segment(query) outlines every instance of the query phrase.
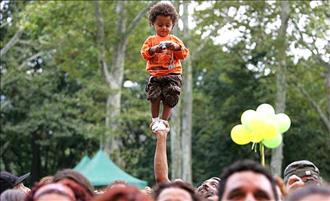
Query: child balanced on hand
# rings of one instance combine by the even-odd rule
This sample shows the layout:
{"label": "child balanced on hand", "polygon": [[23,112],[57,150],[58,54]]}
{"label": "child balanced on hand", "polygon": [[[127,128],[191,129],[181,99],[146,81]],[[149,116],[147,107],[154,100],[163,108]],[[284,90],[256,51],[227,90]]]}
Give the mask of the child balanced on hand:
{"label": "child balanced on hand", "polygon": [[[178,37],[170,34],[178,19],[178,15],[173,5],[169,3],[160,2],[150,8],[149,17],[149,23],[155,29],[156,34],[147,38],[144,43],[141,49],[141,55],[147,62],[146,69],[151,74],[146,88],[147,98],[151,104],[151,111],[152,117],[151,128],[153,132],[164,129],[166,129],[166,125],[171,113],[172,109],[178,102],[181,91],[182,79],[182,66],[180,61],[188,57],[189,51]],[[159,114],[161,102],[163,106],[163,111],[160,119]]]}

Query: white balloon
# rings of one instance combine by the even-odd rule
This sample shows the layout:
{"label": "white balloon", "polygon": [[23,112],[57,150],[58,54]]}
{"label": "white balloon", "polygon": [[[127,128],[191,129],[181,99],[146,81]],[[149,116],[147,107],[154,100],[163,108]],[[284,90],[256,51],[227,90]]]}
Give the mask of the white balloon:
{"label": "white balloon", "polygon": [[259,105],[256,110],[256,112],[257,112],[264,116],[268,118],[274,118],[275,114],[275,111],[273,107],[269,104],[264,103],[264,104]]}
{"label": "white balloon", "polygon": [[246,110],[241,116],[241,123],[245,126],[249,127],[250,126],[250,122],[256,117],[256,111],[249,109],[251,110]]}

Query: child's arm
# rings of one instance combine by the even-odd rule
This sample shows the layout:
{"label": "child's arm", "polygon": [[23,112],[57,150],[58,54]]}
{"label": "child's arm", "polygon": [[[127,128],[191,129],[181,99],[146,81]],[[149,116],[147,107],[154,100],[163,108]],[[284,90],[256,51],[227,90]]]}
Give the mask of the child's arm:
{"label": "child's arm", "polygon": [[189,49],[185,47],[182,41],[178,38],[174,36],[173,39],[175,44],[179,46],[179,48],[176,46],[174,50],[174,55],[175,59],[182,60],[183,60],[189,56]]}
{"label": "child's arm", "polygon": [[151,39],[151,37],[150,37],[148,38],[147,38],[142,47],[140,51],[142,57],[146,60],[150,60],[154,55],[156,53],[162,52],[162,48],[158,45],[152,46]]}

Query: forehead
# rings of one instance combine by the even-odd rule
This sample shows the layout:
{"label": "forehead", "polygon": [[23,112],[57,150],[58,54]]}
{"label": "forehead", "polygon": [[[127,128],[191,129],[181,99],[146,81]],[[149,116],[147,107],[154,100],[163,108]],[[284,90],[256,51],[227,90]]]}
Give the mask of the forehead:
{"label": "forehead", "polygon": [[203,182],[201,186],[204,184],[214,184],[214,183],[218,184],[219,182],[219,181],[212,178],[209,179]]}
{"label": "forehead", "polygon": [[69,198],[63,195],[58,194],[54,193],[51,193],[43,195],[36,199],[38,200],[35,201],[44,201],[55,200],[68,201],[72,201]]}
{"label": "forehead", "polygon": [[226,185],[226,192],[230,192],[231,190],[238,189],[242,189],[245,191],[249,191],[253,192],[257,190],[262,190],[266,192],[270,195],[274,196],[273,194],[272,187],[270,182],[265,175],[257,173],[255,173],[251,171],[245,171],[243,172],[239,172],[235,173],[228,178]]}
{"label": "forehead", "polygon": [[317,200],[320,201],[330,201],[330,196],[326,196],[315,194],[314,195],[310,195],[303,198],[298,201],[313,201],[311,200],[315,201]]}
{"label": "forehead", "polygon": [[172,20],[170,16],[165,16],[159,15],[161,16],[157,16],[155,20],[155,23],[172,23]]}
{"label": "forehead", "polygon": [[159,201],[190,201],[192,200],[190,194],[184,190],[179,188],[171,187],[166,189],[161,192],[158,198]]}

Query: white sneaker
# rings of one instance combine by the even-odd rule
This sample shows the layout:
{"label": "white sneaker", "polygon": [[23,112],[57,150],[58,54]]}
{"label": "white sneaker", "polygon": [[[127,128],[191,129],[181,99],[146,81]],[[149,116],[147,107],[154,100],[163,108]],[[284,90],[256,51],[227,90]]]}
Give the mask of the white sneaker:
{"label": "white sneaker", "polygon": [[154,133],[160,130],[166,130],[166,126],[165,125],[162,121],[163,120],[158,120],[154,122],[153,123],[151,127],[153,133],[154,131]]}

